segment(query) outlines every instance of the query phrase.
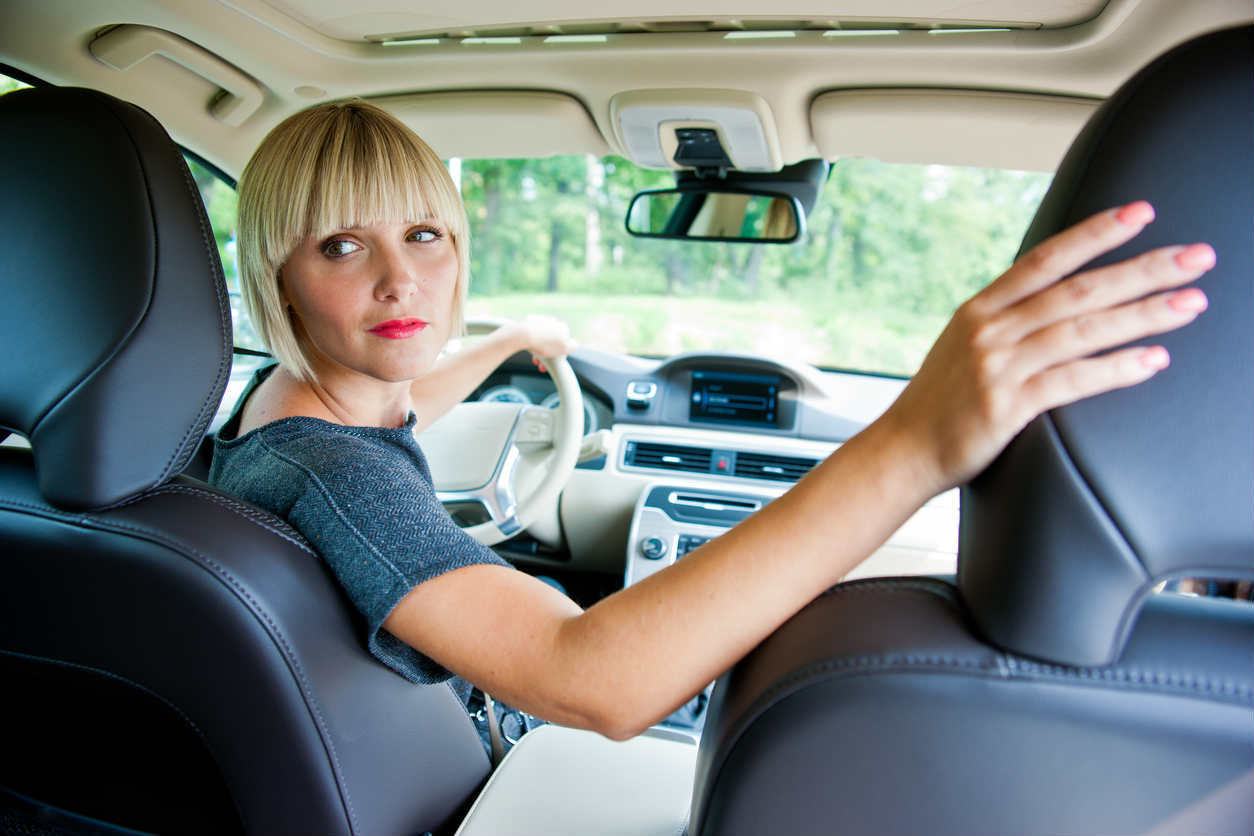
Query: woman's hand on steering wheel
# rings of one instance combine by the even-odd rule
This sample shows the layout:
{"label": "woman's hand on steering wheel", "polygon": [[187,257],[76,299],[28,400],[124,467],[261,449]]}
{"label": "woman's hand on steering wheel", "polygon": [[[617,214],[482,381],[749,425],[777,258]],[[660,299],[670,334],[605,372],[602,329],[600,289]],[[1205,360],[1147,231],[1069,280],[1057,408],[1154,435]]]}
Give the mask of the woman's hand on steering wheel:
{"label": "woman's hand on steering wheel", "polygon": [[501,328],[517,330],[526,348],[532,355],[532,361],[541,372],[548,372],[543,360],[563,357],[575,351],[578,343],[570,336],[569,328],[566,323],[552,316],[537,314],[529,314],[522,319],[502,326]]}

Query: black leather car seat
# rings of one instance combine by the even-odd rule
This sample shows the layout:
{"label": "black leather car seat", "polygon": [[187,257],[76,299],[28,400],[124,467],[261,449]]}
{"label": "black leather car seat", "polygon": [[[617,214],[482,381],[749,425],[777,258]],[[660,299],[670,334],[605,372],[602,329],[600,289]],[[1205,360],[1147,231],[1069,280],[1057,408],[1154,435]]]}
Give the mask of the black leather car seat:
{"label": "black leather car seat", "polygon": [[214,243],[198,194],[178,149],[148,113],[89,90],[41,88],[0,97],[0,222],[6,237],[0,252],[0,426],[28,438],[31,449],[0,448],[0,677],[5,697],[0,729],[0,832],[83,832],[90,820],[153,833],[360,834],[418,833],[441,826],[479,785],[490,767],[476,730],[449,686],[412,686],[365,654],[354,612],[319,560],[283,522],[180,473],[200,442],[226,385],[231,359],[230,310]]}
{"label": "black leather car seat", "polygon": [[1153,592],[1161,581],[1184,577],[1254,578],[1254,27],[1208,35],[1178,47],[1130,80],[1100,109],[1072,145],[1026,237],[1024,248],[1101,209],[1140,199],[1151,200],[1159,218],[1134,242],[1102,263],[1159,245],[1209,241],[1218,253],[1218,267],[1202,280],[1211,308],[1190,328],[1159,338],[1173,356],[1172,368],[1146,384],[1053,411],[1032,423],[996,462],[963,492],[957,581],[923,578],[864,580],[836,586],[792,619],[717,684],[702,741],[689,832],[697,834],[993,834],[1254,833],[1254,604]]}

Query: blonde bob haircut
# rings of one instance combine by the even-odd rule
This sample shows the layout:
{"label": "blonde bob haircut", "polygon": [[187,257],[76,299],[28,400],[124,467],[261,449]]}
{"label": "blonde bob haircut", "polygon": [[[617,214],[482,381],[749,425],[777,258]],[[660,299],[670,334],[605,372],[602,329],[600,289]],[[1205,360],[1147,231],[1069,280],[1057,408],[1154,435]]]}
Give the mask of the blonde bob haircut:
{"label": "blonde bob haircut", "polygon": [[244,169],[238,185],[239,215],[237,241],[244,306],[262,339],[284,368],[300,380],[313,380],[310,360],[281,297],[281,267],[301,241],[343,229],[374,224],[439,220],[448,228],[458,261],[451,334],[462,334],[469,268],[468,225],[461,197],[440,157],[408,127],[378,107],[359,101],[324,104],[295,114],[279,124],[266,136]]}

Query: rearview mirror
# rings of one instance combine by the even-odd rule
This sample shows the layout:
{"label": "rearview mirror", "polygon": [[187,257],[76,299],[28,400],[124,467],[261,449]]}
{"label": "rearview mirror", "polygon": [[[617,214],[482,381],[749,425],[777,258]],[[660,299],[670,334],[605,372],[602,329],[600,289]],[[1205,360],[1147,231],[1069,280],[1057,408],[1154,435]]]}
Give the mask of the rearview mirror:
{"label": "rearview mirror", "polygon": [[731,189],[713,184],[706,186],[646,191],[636,195],[628,209],[626,225],[629,234],[642,237],[734,242],[791,243],[804,234],[804,214],[797,199],[785,194]]}

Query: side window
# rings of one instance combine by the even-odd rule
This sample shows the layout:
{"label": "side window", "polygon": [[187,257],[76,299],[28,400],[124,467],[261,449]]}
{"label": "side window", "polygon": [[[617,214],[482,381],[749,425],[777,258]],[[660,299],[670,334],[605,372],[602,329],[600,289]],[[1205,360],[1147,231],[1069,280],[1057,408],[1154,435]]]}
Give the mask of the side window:
{"label": "side window", "polygon": [[263,350],[263,346],[243,308],[236,257],[237,200],[235,189],[217,174],[188,155],[186,159],[208,214],[231,300],[234,329],[234,343],[236,347],[253,350]]}
{"label": "side window", "polygon": [[185,157],[198,188],[209,218],[229,293],[234,332],[234,353],[231,377],[219,411],[211,427],[214,431],[228,418],[240,394],[257,368],[269,361],[267,356],[258,356],[257,352],[264,352],[264,347],[246,313],[241,296],[236,255],[237,201],[235,189],[218,174],[190,156]]}
{"label": "side window", "polygon": [[18,89],[29,87],[30,85],[4,75],[0,73],[0,95]]}

